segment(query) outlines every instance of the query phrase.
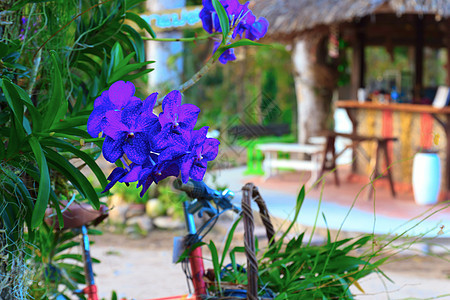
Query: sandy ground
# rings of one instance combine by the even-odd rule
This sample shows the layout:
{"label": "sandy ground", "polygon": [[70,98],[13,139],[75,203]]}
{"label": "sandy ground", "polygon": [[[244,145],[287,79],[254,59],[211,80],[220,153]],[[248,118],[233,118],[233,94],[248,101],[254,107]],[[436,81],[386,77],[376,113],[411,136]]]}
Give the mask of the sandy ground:
{"label": "sandy ground", "polygon": [[[101,260],[100,264],[94,265],[100,298],[110,299],[112,290],[117,292],[118,296],[138,299],[147,299],[177,295],[186,294],[188,290],[185,277],[180,265],[172,265],[172,237],[182,235],[184,231],[165,231],[157,230],[151,232],[147,237],[140,239],[132,239],[126,236],[109,233],[91,238],[96,242],[92,247],[92,256]],[[446,261],[439,258],[421,255],[402,257],[386,265],[382,269],[395,283],[390,282],[385,279],[381,280],[378,274],[369,276],[360,282],[365,294],[354,288],[352,292],[357,295],[356,299],[438,299],[450,299],[450,271],[449,254]],[[224,234],[221,230],[211,233],[209,237],[217,241],[216,245],[221,245]]]}

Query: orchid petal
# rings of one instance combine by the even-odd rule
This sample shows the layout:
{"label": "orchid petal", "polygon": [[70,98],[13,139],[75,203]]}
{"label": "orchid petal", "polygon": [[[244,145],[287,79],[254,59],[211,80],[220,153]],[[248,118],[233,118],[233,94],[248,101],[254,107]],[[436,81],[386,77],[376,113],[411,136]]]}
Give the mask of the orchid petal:
{"label": "orchid petal", "polygon": [[87,124],[87,130],[90,135],[94,138],[98,137],[100,132],[103,131],[102,124],[102,122],[105,117],[106,109],[107,111],[106,107],[99,107],[95,109],[94,109],[89,117]]}
{"label": "orchid petal", "polygon": [[129,128],[133,128],[136,121],[141,112],[142,105],[143,105],[142,101],[138,100],[137,101],[133,101],[127,104],[123,110],[122,111],[121,118],[121,122],[127,126]]}
{"label": "orchid petal", "polygon": [[167,111],[173,112],[171,111],[176,111],[179,105],[180,107],[181,103],[181,93],[177,90],[173,90],[164,97],[162,104],[162,108],[164,113]]}
{"label": "orchid petal", "polygon": [[131,166],[131,170],[122,178],[121,177],[120,182],[134,182],[139,180],[139,175],[142,170],[142,165],[134,164],[134,162]]}
{"label": "orchid petal", "polygon": [[149,152],[149,146],[146,135],[143,133],[135,133],[133,138],[129,137],[126,141],[123,146],[124,152],[127,156],[128,159],[137,164],[143,164],[148,158]]}
{"label": "orchid petal", "polygon": [[156,92],[154,92],[145,99],[143,103],[144,104],[142,108],[144,112],[153,112],[153,109],[157,100],[158,93]]}
{"label": "orchid petal", "polygon": [[151,185],[154,181],[150,169],[146,169],[146,170],[141,172],[140,178],[138,186],[142,186],[142,189],[140,193],[140,196],[143,197],[146,192]]}
{"label": "orchid petal", "polygon": [[184,129],[188,130],[192,130],[194,127],[197,121],[198,114],[200,113],[200,109],[196,106],[192,104],[184,104],[179,107],[178,112],[178,122],[182,127]]}
{"label": "orchid petal", "polygon": [[106,123],[103,129],[104,133],[108,136],[115,140],[119,139],[119,136],[121,136],[125,133],[129,131],[129,129],[126,125],[121,122],[122,118],[122,112],[120,111],[108,111],[105,115],[105,119]]}
{"label": "orchid petal", "polygon": [[126,135],[121,136],[123,137],[116,140],[112,139],[111,137],[107,136],[103,144],[102,151],[104,158],[108,161],[112,163],[114,163],[124,154],[123,147]]}
{"label": "orchid petal", "polygon": [[129,82],[119,81],[111,85],[108,91],[108,95],[110,100],[116,107],[121,108],[125,107],[132,98],[135,92],[135,88],[133,84],[134,83]]}
{"label": "orchid petal", "polygon": [[186,151],[181,148],[182,149],[175,147],[169,147],[160,153],[160,154],[158,158],[158,162],[161,162],[174,160],[182,158],[186,153]]}
{"label": "orchid petal", "polygon": [[204,143],[203,146],[202,156],[205,160],[210,161],[214,160],[217,157],[218,153],[218,147],[220,143],[217,139],[211,138],[207,138]]}
{"label": "orchid petal", "polygon": [[95,99],[94,104],[94,109],[102,106],[112,109],[114,108],[113,105],[108,96],[108,91],[103,91],[100,96]]}
{"label": "orchid petal", "polygon": [[188,156],[186,156],[183,160],[183,161],[180,167],[181,177],[183,183],[185,183],[187,182],[189,178],[189,174],[193,164],[195,160],[195,158]]}
{"label": "orchid petal", "polygon": [[102,192],[103,193],[104,193],[110,190],[115,184],[118,181],[127,174],[126,170],[125,170],[122,168],[118,167],[114,169],[108,177],[107,180],[111,180],[110,181]]}
{"label": "orchid petal", "polygon": [[219,59],[220,63],[225,64],[229,61],[233,61],[236,60],[236,57],[234,53],[234,49],[232,48],[225,50],[219,57]]}
{"label": "orchid petal", "polygon": [[203,143],[205,141],[209,126],[205,126],[198,130],[193,131],[192,135],[191,144],[192,145],[199,145]]}
{"label": "orchid petal", "polygon": [[206,163],[205,165],[202,163],[198,164],[196,163],[192,165],[192,166],[189,174],[192,179],[196,181],[202,181],[206,172]]}

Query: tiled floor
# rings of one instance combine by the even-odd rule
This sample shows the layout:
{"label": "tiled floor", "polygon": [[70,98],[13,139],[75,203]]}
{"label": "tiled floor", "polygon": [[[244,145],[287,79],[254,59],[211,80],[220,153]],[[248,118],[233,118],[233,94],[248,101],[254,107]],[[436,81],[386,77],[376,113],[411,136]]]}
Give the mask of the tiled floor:
{"label": "tiled floor", "polygon": [[[306,187],[307,192],[306,197],[317,199],[321,197],[323,201],[337,204],[349,207],[353,205],[360,210],[371,213],[375,212],[379,215],[395,218],[409,219],[417,217],[423,214],[428,214],[433,211],[443,210],[430,217],[436,219],[446,219],[450,220],[450,202],[444,203],[443,199],[435,206],[423,206],[415,203],[412,188],[404,184],[396,184],[396,190],[397,194],[395,198],[391,194],[388,183],[386,179],[379,180],[375,185],[375,194],[371,200],[368,199],[369,180],[359,176],[350,175],[349,167],[341,166],[339,172],[340,185],[336,186],[334,182],[334,178],[333,174],[325,175],[323,181],[319,182],[315,188]],[[297,193],[310,175],[306,172],[280,172],[279,174],[270,178],[256,177],[249,179],[262,188],[278,190],[285,192]]]}
{"label": "tiled floor", "polygon": [[[350,232],[361,232],[381,234],[395,234],[420,235],[424,234],[428,237],[450,237],[450,203],[441,202],[434,206],[420,206],[415,203],[411,189],[403,187],[399,188],[397,197],[393,198],[386,183],[376,184],[376,193],[372,200],[367,200],[367,182],[353,176],[348,180],[349,170],[344,167],[339,169],[340,186],[335,186],[332,173],[326,176],[318,188],[307,188],[306,196],[297,222],[310,227],[314,226]],[[268,179],[260,176],[244,176],[245,167],[221,170],[216,171],[216,183],[228,186],[237,193],[236,201],[239,201],[238,192],[246,182],[252,182],[258,186],[271,214],[282,219],[292,219],[297,194],[301,187],[309,178],[309,173],[291,172],[282,172]],[[439,230],[444,225],[443,231]]]}

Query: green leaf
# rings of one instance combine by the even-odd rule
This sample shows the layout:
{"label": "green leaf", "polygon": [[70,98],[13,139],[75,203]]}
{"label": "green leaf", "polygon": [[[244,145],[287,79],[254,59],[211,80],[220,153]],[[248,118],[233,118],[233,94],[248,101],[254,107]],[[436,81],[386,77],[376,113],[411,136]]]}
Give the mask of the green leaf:
{"label": "green leaf", "polygon": [[70,241],[66,243],[59,246],[55,249],[55,254],[57,254],[64,251],[65,250],[71,248],[76,247],[80,245],[80,242]]}
{"label": "green leaf", "polygon": [[5,158],[6,154],[5,146],[3,142],[1,140],[0,143],[0,160]]}
{"label": "green leaf", "polygon": [[225,9],[219,0],[212,0],[212,3],[214,8],[217,13],[222,31],[223,38],[222,40],[222,44],[225,44],[226,42],[227,37],[230,30],[230,21],[228,17],[228,15]]}
{"label": "green leaf", "polygon": [[55,121],[55,123],[53,124],[51,129],[47,130],[47,132],[55,131],[59,129],[64,129],[71,128],[79,126],[85,126],[88,120],[89,116],[75,116],[77,117],[73,117],[62,120]]}
{"label": "green leaf", "polygon": [[187,259],[192,251],[199,247],[206,245],[206,243],[204,242],[198,241],[200,242],[197,242],[192,245],[191,245],[185,249],[178,259],[176,263],[179,263]]}
{"label": "green leaf", "polygon": [[38,132],[41,130],[42,126],[42,116],[36,108],[29,97],[29,96],[25,90],[24,90],[20,87],[14,84],[14,85],[24,104],[27,108],[30,113],[31,119],[33,124],[33,128],[32,131],[34,132]]}
{"label": "green leaf", "polygon": [[16,88],[10,80],[6,78],[3,78],[2,83],[3,91],[8,104],[11,110],[12,111],[17,122],[18,125],[19,123],[22,127],[22,131],[23,129],[24,110],[20,95]]}
{"label": "green leaf", "polygon": [[145,30],[150,34],[152,38],[156,38],[156,34],[151,27],[146,21],[136,14],[131,12],[126,12],[126,18],[132,21],[137,24],[140,28]]}
{"label": "green leaf", "polygon": [[149,64],[155,62],[153,61],[147,61],[145,62],[132,64],[125,66],[118,70],[115,70],[111,77],[108,80],[108,84],[111,84],[119,80],[124,76],[131,72],[138,70],[143,67]]}
{"label": "green leaf", "polygon": [[108,71],[108,75],[111,76],[112,72],[117,69],[117,67],[124,58],[122,48],[119,42],[116,42],[113,47],[111,51],[111,57],[110,66]]}
{"label": "green leaf", "polygon": [[139,78],[148,73],[152,72],[155,69],[146,69],[140,72],[135,74],[127,75],[123,76],[121,79],[125,81],[133,81],[135,79]]}
{"label": "green leaf", "polygon": [[50,199],[53,205],[53,208],[56,212],[57,217],[58,221],[59,228],[61,231],[64,227],[64,221],[61,210],[59,200],[56,194],[53,189],[50,192]]}
{"label": "green leaf", "polygon": [[224,263],[225,259],[229,249],[234,236],[234,233],[236,228],[240,222],[242,218],[242,216],[240,216],[234,223],[229,231],[226,241],[223,251],[222,256],[220,263],[221,268],[222,267]]}
{"label": "green leaf", "polygon": [[235,42],[228,45],[226,45],[222,47],[221,48],[225,50],[232,48],[244,46],[262,46],[271,47],[271,45],[264,44],[252,41],[253,40],[246,39],[242,39],[240,40]]}
{"label": "green leaf", "polygon": [[88,199],[91,204],[95,209],[99,209],[100,204],[98,196],[95,190],[85,176],[66,159],[62,156],[48,147],[44,147],[45,152],[49,163],[69,179],[69,180],[84,197]]}
{"label": "green leaf", "polygon": [[38,194],[32,216],[32,220],[31,224],[33,229],[37,228],[41,224],[43,220],[48,203],[50,192],[50,181],[49,170],[47,164],[46,158],[44,154],[43,150],[36,137],[32,136],[29,140],[29,143],[38,164],[40,171],[40,176]]}
{"label": "green leaf", "polygon": [[[80,254],[71,254],[67,253],[65,254],[61,254],[53,258],[53,261],[65,260],[66,259],[72,259],[81,262],[83,262],[83,256]],[[91,259],[93,263],[97,263],[101,262],[99,260],[92,257],[91,258]]]}
{"label": "green leaf", "polygon": [[52,128],[53,124],[57,124],[58,121],[63,119],[68,109],[68,102],[65,98],[62,79],[61,74],[59,67],[61,63],[58,58],[56,52],[52,50],[50,53],[53,63],[52,81],[50,93],[50,97],[46,111],[43,117],[43,128]]}
{"label": "green leaf", "polygon": [[121,68],[125,66],[130,62],[131,58],[133,58],[135,54],[135,52],[132,52],[129,54],[124,58],[120,61],[114,69],[116,70]]}
{"label": "green leaf", "polygon": [[218,256],[218,252],[216,247],[212,239],[208,245],[212,258],[213,267],[215,275],[215,279],[217,283],[218,289],[221,290],[221,284],[220,275],[221,269],[219,263]]}
{"label": "green leaf", "polygon": [[126,24],[122,26],[122,30],[127,33],[133,38],[134,42],[131,43],[133,48],[136,53],[136,60],[137,62],[141,62],[145,61],[145,49],[144,42],[140,34],[132,27]]}
{"label": "green leaf", "polygon": [[84,161],[90,168],[94,173],[99,181],[103,189],[106,187],[107,183],[106,177],[101,169],[91,157],[91,156],[73,146],[73,145],[64,141],[54,138],[44,139],[41,141],[42,145],[60,148],[64,150],[72,153],[76,156]]}
{"label": "green leaf", "polygon": [[118,300],[117,293],[114,291],[112,291],[111,300]]}
{"label": "green leaf", "polygon": [[219,58],[222,53],[231,48],[233,48],[245,46],[265,46],[272,47],[271,45],[263,44],[249,40],[250,39],[242,39],[240,40],[235,42],[231,44],[222,46],[215,52],[213,57],[215,60]]}
{"label": "green leaf", "polygon": [[305,198],[305,186],[303,185],[298,195],[296,203],[294,218],[293,219],[286,231],[284,232],[282,236],[279,240],[282,243],[283,240],[290,231],[294,225],[297,221],[300,211],[301,208]]}

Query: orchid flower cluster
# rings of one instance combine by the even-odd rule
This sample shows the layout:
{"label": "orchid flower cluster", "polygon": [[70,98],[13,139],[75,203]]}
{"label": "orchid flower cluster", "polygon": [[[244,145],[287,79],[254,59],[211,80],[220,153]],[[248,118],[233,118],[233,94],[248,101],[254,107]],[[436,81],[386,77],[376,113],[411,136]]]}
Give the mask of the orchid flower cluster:
{"label": "orchid flower cluster", "polygon": [[[143,101],[135,96],[135,86],[130,82],[118,81],[105,91],[95,100],[94,109],[88,120],[87,128],[89,133],[92,137],[97,137],[101,134],[105,138],[102,149],[103,156],[107,161],[114,163],[120,159],[125,163],[125,168],[116,167],[108,177],[109,182],[104,192],[109,190],[118,182],[138,182],[138,187],[142,186],[141,198],[153,182],[157,183],[168,176],[181,176],[182,181],[186,183],[190,177],[196,181],[201,181],[206,173],[207,162],[215,159],[218,153],[218,146],[220,142],[216,139],[206,137],[208,127],[204,127],[198,130],[193,130],[200,110],[197,106],[190,104],[181,104],[181,93],[175,90],[166,95],[162,103],[162,112],[157,116],[152,112],[159,93],[153,93]],[[127,164],[124,155],[132,164]]]}
{"label": "orchid flower cluster", "polygon": [[[233,30],[230,38],[235,39],[238,35],[242,38],[245,34],[246,38],[253,41],[258,40],[266,34],[269,23],[265,18],[261,17],[257,20],[253,13],[248,7],[249,1],[242,5],[236,0],[220,0],[220,2],[223,6],[229,18],[229,25]],[[219,18],[211,0],[202,0],[203,8],[200,12],[200,17],[202,21],[203,27],[208,33],[218,32],[222,32]],[[222,64],[226,64],[228,61],[232,61],[236,59],[233,48],[228,49],[220,55],[219,60]],[[215,42],[214,47],[214,54],[220,45],[220,42]]]}

